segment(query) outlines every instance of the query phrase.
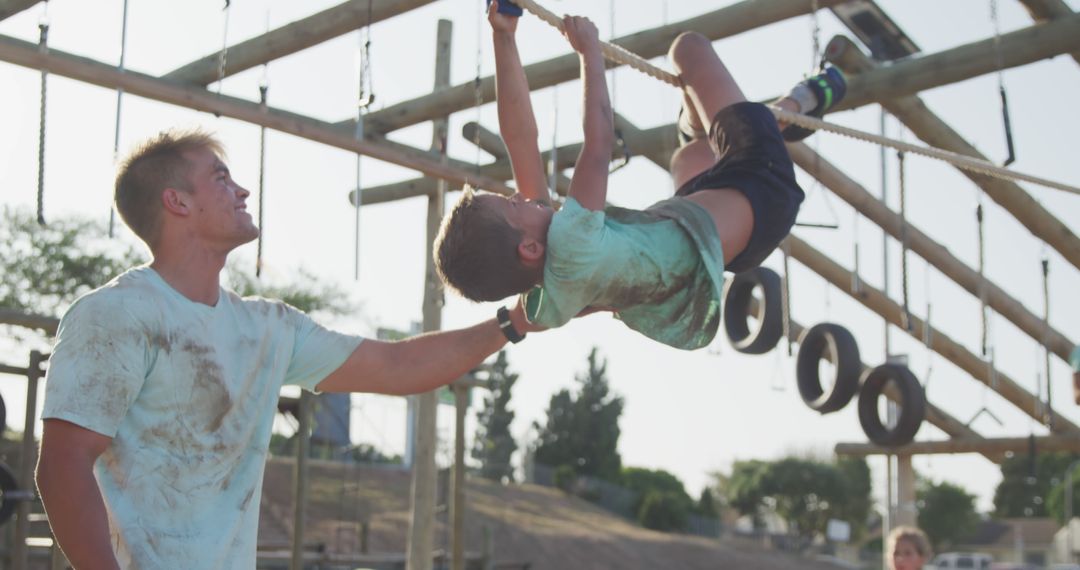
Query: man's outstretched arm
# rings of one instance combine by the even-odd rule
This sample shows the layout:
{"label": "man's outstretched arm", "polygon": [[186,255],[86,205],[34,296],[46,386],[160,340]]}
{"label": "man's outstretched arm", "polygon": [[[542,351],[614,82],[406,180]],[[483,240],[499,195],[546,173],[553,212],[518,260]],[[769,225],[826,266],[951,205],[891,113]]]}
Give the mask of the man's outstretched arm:
{"label": "man's outstretched arm", "polygon": [[538,144],[538,130],[531,103],[529,86],[521,62],[515,37],[518,18],[497,12],[497,3],[504,0],[492,0],[488,10],[488,18],[493,30],[493,40],[496,68],[496,97],[500,131],[509,155],[517,189],[526,199],[550,203],[548,186]]}

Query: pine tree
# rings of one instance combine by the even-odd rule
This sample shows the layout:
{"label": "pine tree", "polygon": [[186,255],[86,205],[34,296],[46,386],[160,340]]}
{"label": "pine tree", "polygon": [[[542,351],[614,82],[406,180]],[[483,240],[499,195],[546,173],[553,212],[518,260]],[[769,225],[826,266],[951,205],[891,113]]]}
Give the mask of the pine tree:
{"label": "pine tree", "polygon": [[588,357],[588,369],[585,375],[575,377],[580,387],[575,397],[565,388],[551,397],[547,414],[547,424],[543,427],[536,425],[540,433],[535,455],[537,463],[553,467],[569,466],[579,475],[588,475],[612,481],[618,480],[621,468],[621,458],[617,450],[620,431],[617,423],[624,404],[622,397],[611,394],[606,377],[606,361],[598,361],[597,350],[594,346]]}
{"label": "pine tree", "polygon": [[518,378],[518,374],[509,372],[507,359],[505,351],[499,351],[489,381],[489,391],[484,400],[484,408],[477,413],[477,428],[472,457],[480,461],[480,476],[495,481],[514,481],[511,459],[518,446],[510,432],[510,426],[516,414],[507,407],[511,398],[511,391]]}

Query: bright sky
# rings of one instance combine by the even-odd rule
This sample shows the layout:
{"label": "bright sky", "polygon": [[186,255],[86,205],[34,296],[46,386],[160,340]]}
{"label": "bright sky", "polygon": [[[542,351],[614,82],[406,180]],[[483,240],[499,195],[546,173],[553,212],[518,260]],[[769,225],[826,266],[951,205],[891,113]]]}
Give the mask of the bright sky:
{"label": "bright sky", "polygon": [[[825,417],[803,405],[794,384],[794,361],[783,349],[757,357],[737,354],[721,335],[710,349],[684,353],[648,340],[607,316],[592,316],[508,348],[511,367],[521,375],[511,405],[518,414],[513,429],[524,445],[533,420],[542,421],[551,394],[574,383],[594,345],[607,360],[611,387],[626,399],[620,444],[624,465],[671,470],[696,494],[716,470],[727,471],[734,460],[777,458],[792,452],[829,453],[836,442],[865,442],[853,404]],[[354,154],[271,131],[269,135],[263,254],[270,278],[286,278],[301,266],[348,289],[363,306],[363,315],[334,325],[364,335],[381,326],[405,329],[421,319],[425,203],[423,198],[366,207],[361,214],[360,279],[354,282],[354,212],[345,198],[357,175]],[[45,211],[50,220],[79,213],[107,221],[112,182],[116,92],[53,76],[49,78]],[[454,21],[452,85],[468,82],[476,75],[478,62],[485,76],[494,71],[489,39],[479,0],[443,0],[375,26],[372,35],[372,67],[376,109],[428,93],[433,83],[436,21],[442,17]],[[1080,174],[1072,133],[1080,132],[1080,67],[1071,57],[1060,57],[1004,72],[1018,157],[1013,169],[1076,185]],[[987,274],[1039,316],[1043,301],[1039,261],[1044,252],[1050,259],[1051,324],[1072,340],[1080,339],[1080,273],[987,199]],[[126,67],[157,76],[221,48],[225,23],[221,1],[160,2],[130,0]],[[270,64],[270,105],[334,122],[355,115],[358,33],[352,33]],[[973,268],[977,266],[976,187],[950,166],[911,156],[907,169],[909,219]],[[714,44],[749,97],[761,100],[781,93],[811,69],[814,19],[802,16]],[[940,357],[931,357],[917,340],[893,328],[893,353],[908,354],[913,372],[927,385],[928,399],[964,423],[986,406],[1001,422],[981,414],[971,426],[987,437],[1021,437],[1047,430]],[[0,204],[33,209],[36,193],[39,72],[0,63],[4,100],[0,113]],[[254,191],[258,180],[258,127],[125,95],[120,134],[122,152],[135,141],[175,125],[202,125],[217,132],[228,147],[233,177]],[[989,0],[878,0],[927,55],[993,35]],[[800,217],[803,222],[838,222],[839,230],[796,228],[796,234],[852,269],[854,242],[860,243],[862,278],[877,288],[882,284],[881,231],[803,175],[808,197]],[[864,362],[875,365],[885,361],[882,320],[796,262],[791,262],[792,317],[806,327],[827,320],[849,327],[858,339]],[[995,161],[1006,156],[995,74],[922,93],[928,106]],[[119,61],[122,1],[88,3],[55,0],[49,8],[51,47],[109,63]],[[979,352],[979,302],[912,254],[910,283],[912,311],[923,317],[930,302],[933,324],[973,352]],[[549,9],[592,16],[604,36],[620,36],[705,13],[732,1],[582,2],[547,1]],[[615,109],[643,129],[674,121],[678,97],[670,87],[629,70],[614,73]],[[333,1],[233,0],[226,33],[231,44],[335,5]],[[914,465],[922,476],[957,483],[978,496],[978,508],[988,511],[1000,475],[997,466],[977,455],[917,457]],[[580,142],[580,88],[577,81],[533,93],[542,146]],[[1002,317],[991,318],[998,367],[1034,394],[1043,367],[1039,346]],[[354,434],[392,453],[404,450],[403,403],[396,399],[357,396]],[[875,195],[881,193],[879,148],[824,133],[807,142]],[[612,177],[609,196],[615,204],[641,208],[672,193],[667,173],[640,156]],[[526,16],[518,31],[525,64],[564,54],[570,49],[553,28]],[[462,125],[477,118],[492,131],[498,128],[493,104],[451,117],[450,155],[474,163],[479,153],[460,134]],[[1025,188],[1079,234],[1080,198],[1032,185]],[[443,327],[464,326],[493,315],[496,304],[476,305],[448,295]],[[1059,413],[1080,424],[1065,363],[1053,358],[1053,400]],[[41,5],[0,23],[0,33],[36,43]],[[365,158],[360,169],[364,187],[415,177],[408,170]],[[257,101],[260,68],[224,80],[223,93]],[[1032,25],[1020,2],[1002,1],[998,8],[1003,33]],[[865,130],[878,130],[877,106],[830,116],[830,120]],[[2,386],[11,426],[23,425],[20,380],[9,377]],[[420,125],[393,133],[393,139],[425,149],[430,143],[430,126]],[[819,15],[821,45],[846,29],[826,10]],[[889,203],[898,205],[895,153],[888,152]],[[890,274],[894,299],[900,290],[899,246],[892,246]],[[884,460],[874,458],[875,493],[884,493]],[[241,248],[234,257],[253,268],[255,244]],[[924,423],[918,439],[944,439],[944,433]],[[25,350],[3,354],[5,363],[25,364]],[[913,140],[890,118],[888,135]],[[444,407],[439,420],[448,438],[452,413]],[[765,264],[781,272],[778,253]]]}

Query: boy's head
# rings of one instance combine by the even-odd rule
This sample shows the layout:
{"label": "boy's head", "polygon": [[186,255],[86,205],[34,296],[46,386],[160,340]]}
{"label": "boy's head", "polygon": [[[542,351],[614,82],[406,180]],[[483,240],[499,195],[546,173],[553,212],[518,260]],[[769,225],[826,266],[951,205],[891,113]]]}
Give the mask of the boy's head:
{"label": "boy's head", "polygon": [[554,210],[544,204],[523,200],[519,193],[510,198],[488,193],[477,193],[467,186],[461,198],[444,220],[434,245],[435,264],[441,280],[460,294],[473,301],[496,301],[526,291],[542,281],[547,230]]}

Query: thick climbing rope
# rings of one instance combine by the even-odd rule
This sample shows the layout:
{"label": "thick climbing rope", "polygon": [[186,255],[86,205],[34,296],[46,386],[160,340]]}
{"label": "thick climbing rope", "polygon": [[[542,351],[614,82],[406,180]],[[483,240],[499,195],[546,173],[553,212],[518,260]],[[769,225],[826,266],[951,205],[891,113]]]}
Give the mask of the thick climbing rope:
{"label": "thick climbing rope", "polygon": [[902,320],[902,327],[909,333],[912,329],[912,321],[909,300],[909,290],[908,285],[909,279],[908,248],[907,197],[906,198],[905,154],[901,151],[897,153],[899,177],[900,223],[902,298],[903,307]]}
{"label": "thick climbing rope", "polygon": [[[919,146],[828,122],[812,117],[771,106],[770,110],[781,121],[814,130],[822,130],[848,137],[947,162],[959,168],[980,174],[1007,180],[1017,180],[1080,195],[1080,188],[1036,176],[1007,169],[981,159],[941,149]],[[682,85],[678,76],[657,67],[643,58],[617,45],[601,42],[601,50],[604,56],[612,62],[629,66],[649,76],[678,87]],[[515,0],[516,4],[532,13],[553,27],[562,30],[562,19],[531,0]]]}
{"label": "thick climbing rope", "polygon": [[[119,162],[119,146],[121,127],[121,114],[124,89],[122,85],[117,88],[117,95],[114,134],[113,159],[114,165]],[[124,0],[122,12],[122,21],[120,54],[117,68],[122,74],[125,69],[126,45],[128,17],[128,0]],[[115,231],[115,224],[116,210],[110,199],[110,208],[108,228],[108,235],[110,238],[114,237]]]}
{"label": "thick climbing rope", "polygon": [[[47,84],[48,72],[43,68],[41,72],[40,89],[39,133],[38,148],[37,221],[42,227],[46,224],[44,216],[44,184],[45,162],[46,119],[47,97]],[[49,29],[48,8],[48,1],[45,1],[43,9],[43,14],[39,23],[39,51],[44,54],[48,54],[48,33]]]}
{"label": "thick climbing rope", "polygon": [[229,21],[231,0],[225,0],[223,11],[224,12],[223,23],[223,32],[222,47],[219,53],[218,64],[217,95],[221,94],[222,85],[225,75],[227,60]]}

